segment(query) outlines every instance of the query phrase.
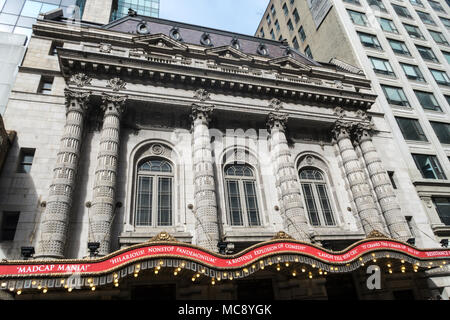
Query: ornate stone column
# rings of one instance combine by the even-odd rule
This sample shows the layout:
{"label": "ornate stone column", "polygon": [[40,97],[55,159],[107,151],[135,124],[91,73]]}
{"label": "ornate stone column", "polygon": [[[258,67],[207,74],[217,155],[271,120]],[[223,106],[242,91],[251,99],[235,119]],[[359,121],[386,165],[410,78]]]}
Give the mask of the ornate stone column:
{"label": "ornate stone column", "polygon": [[66,121],[57,156],[56,164],[53,170],[53,178],[49,190],[49,194],[43,219],[41,223],[41,231],[37,251],[36,258],[44,259],[57,258],[64,258],[64,253],[68,229],[71,206],[80,155],[81,144],[83,131],[84,118],[88,107],[87,103],[91,92],[75,91],[65,89],[66,103]]}
{"label": "ornate stone column", "polygon": [[115,206],[115,196],[120,140],[120,123],[122,115],[124,111],[124,103],[128,97],[121,95],[110,95],[104,93],[102,97],[102,107],[104,114],[99,147],[93,192],[93,199],[91,208],[92,214],[90,224],[91,240],[101,243],[97,255],[102,256],[109,254],[110,249],[110,240],[111,224],[114,216]]}
{"label": "ornate stone column", "polygon": [[198,104],[193,104],[191,117],[193,122],[193,159],[194,181],[195,212],[196,218],[196,224],[195,229],[197,240],[197,245],[212,251],[218,252],[219,231],[217,209],[215,186],[215,180],[213,168],[213,159],[211,150],[209,129],[208,125],[210,120],[210,116],[214,108],[212,105]]}
{"label": "ornate stone column", "polygon": [[337,121],[333,130],[333,133],[342,158],[344,170],[352,192],[354,201],[366,235],[375,230],[379,232],[385,232],[381,217],[377,209],[369,186],[366,179],[363,169],[361,168],[359,160],[350,138],[351,124],[340,121]]}
{"label": "ornate stone column", "polygon": [[386,221],[389,230],[393,238],[405,241],[412,237],[406,220],[402,214],[401,210],[388,175],[379,157],[371,137],[372,129],[370,125],[366,124],[358,124],[355,129],[355,133],[356,139],[360,146],[372,184],[378,199],[379,204]]}
{"label": "ornate stone column", "polygon": [[275,175],[278,186],[281,192],[281,215],[287,233],[298,240],[306,241],[310,242],[309,228],[302,202],[301,188],[287,142],[285,131],[285,125],[288,119],[288,115],[283,113],[270,113],[268,119],[268,126],[270,130],[270,137],[271,151],[274,163]]}

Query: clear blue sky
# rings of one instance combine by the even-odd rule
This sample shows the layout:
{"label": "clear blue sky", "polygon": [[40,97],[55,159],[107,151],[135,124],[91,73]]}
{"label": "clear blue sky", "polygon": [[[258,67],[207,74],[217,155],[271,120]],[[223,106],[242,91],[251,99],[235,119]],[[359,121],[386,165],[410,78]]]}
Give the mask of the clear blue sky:
{"label": "clear blue sky", "polygon": [[160,18],[182,22],[239,33],[246,34],[253,36],[257,29],[259,23],[270,0],[160,0]]}

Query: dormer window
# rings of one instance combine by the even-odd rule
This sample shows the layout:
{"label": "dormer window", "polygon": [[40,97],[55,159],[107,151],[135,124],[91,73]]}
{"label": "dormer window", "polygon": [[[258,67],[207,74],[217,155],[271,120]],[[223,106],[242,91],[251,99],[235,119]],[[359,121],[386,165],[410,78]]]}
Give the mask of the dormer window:
{"label": "dormer window", "polygon": [[231,41],[231,46],[238,50],[240,50],[240,45],[239,41],[235,36]]}
{"label": "dormer window", "polygon": [[175,40],[178,41],[182,41],[182,38],[178,27],[175,27],[171,29],[170,33],[170,37]]}
{"label": "dormer window", "polygon": [[201,44],[207,46],[213,46],[212,41],[209,34],[208,33],[204,33],[201,37],[200,40]]}
{"label": "dormer window", "polygon": [[141,21],[137,26],[136,31],[138,32],[136,33],[143,34],[149,34],[150,32],[150,30],[145,21]]}
{"label": "dormer window", "polygon": [[264,56],[268,56],[268,50],[265,44],[261,43],[260,44],[257,49],[257,53],[260,55]]}

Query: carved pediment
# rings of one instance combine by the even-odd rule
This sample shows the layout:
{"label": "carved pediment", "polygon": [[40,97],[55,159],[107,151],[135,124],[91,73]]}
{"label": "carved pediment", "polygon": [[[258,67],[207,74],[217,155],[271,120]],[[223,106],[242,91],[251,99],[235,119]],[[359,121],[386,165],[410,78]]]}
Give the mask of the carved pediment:
{"label": "carved pediment", "polygon": [[225,59],[227,59],[239,61],[251,61],[252,59],[250,56],[235,48],[231,46],[221,46],[223,47],[218,47],[207,49],[205,52],[207,55],[219,57]]}
{"label": "carved pediment", "polygon": [[156,48],[173,49],[185,51],[189,48],[178,41],[174,40],[169,37],[165,35],[160,33],[161,34],[156,34],[137,36],[133,38],[133,42],[143,46]]}
{"label": "carved pediment", "polygon": [[287,69],[292,69],[310,71],[311,67],[301,62],[300,62],[289,56],[284,56],[286,57],[282,57],[270,60],[268,62],[270,65],[277,66]]}

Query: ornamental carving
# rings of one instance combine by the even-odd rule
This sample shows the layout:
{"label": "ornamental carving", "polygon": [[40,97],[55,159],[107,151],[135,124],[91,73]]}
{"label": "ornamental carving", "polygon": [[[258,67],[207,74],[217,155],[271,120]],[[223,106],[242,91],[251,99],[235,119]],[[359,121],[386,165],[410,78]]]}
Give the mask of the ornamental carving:
{"label": "ornamental carving", "polygon": [[108,43],[100,43],[99,46],[99,51],[103,53],[110,53],[112,48],[112,45]]}
{"label": "ornamental carving", "polygon": [[105,111],[109,109],[112,109],[112,105],[116,108],[119,113],[123,113],[125,110],[125,101],[127,100],[128,96],[120,95],[111,95],[103,92],[102,97],[102,109]]}
{"label": "ornamental carving", "polygon": [[161,232],[157,235],[150,239],[149,242],[178,242],[176,239],[167,232],[163,231],[164,232]]}
{"label": "ornamental carving", "polygon": [[289,118],[289,115],[286,113],[279,113],[271,112],[270,114],[269,112],[267,123],[268,128],[271,129],[277,124],[281,125],[282,129],[284,130],[286,127],[287,122]]}
{"label": "ornamental carving", "polygon": [[164,148],[162,145],[158,144],[153,144],[155,145],[152,145],[151,149],[151,153],[155,155],[159,155],[163,154],[165,149]]}
{"label": "ornamental carving", "polygon": [[368,234],[366,238],[388,238],[387,236],[377,230],[374,230],[372,231]]}
{"label": "ornamental carving", "polygon": [[275,110],[276,111],[281,111],[279,110],[283,109],[283,103],[279,100],[275,98],[274,98],[270,101],[269,106],[269,107]]}
{"label": "ornamental carving", "polygon": [[127,83],[122,80],[121,79],[116,77],[109,80],[108,81],[107,87],[112,88],[113,91],[118,91],[126,89],[126,87]]}
{"label": "ornamental carving", "polygon": [[199,116],[203,115],[207,121],[209,121],[211,117],[214,107],[213,105],[207,105],[193,104],[192,106],[191,117],[191,118],[194,122]]}
{"label": "ornamental carving", "polygon": [[367,122],[365,123],[360,123],[354,124],[353,128],[353,132],[355,139],[355,140],[360,141],[364,139],[364,140],[371,139],[371,137],[374,131],[375,131],[375,127],[373,123],[371,122]]}
{"label": "ornamental carving", "polygon": [[280,231],[275,234],[275,235],[272,239],[272,240],[276,240],[283,239],[283,240],[290,239],[294,239],[294,238],[290,236],[290,235],[283,231]]}
{"label": "ornamental carving", "polygon": [[88,77],[86,74],[82,73],[79,73],[72,75],[69,81],[70,84],[74,84],[78,87],[83,87],[91,84],[92,78]]}
{"label": "ornamental carving", "polygon": [[194,94],[194,98],[195,98],[201,101],[211,100],[210,93],[204,89],[197,89]]}
{"label": "ornamental carving", "polygon": [[337,116],[340,119],[344,118],[345,114],[346,114],[345,110],[341,107],[336,107],[333,112],[333,114]]}
{"label": "ornamental carving", "polygon": [[341,135],[346,135],[344,136],[350,137],[350,134],[352,130],[353,123],[345,121],[337,120],[332,130],[332,135],[333,133],[334,138],[338,139]]}
{"label": "ornamental carving", "polygon": [[74,99],[82,108],[86,109],[89,98],[92,92],[88,91],[76,91],[68,89],[64,90],[66,100],[65,103],[67,108],[71,106]]}

